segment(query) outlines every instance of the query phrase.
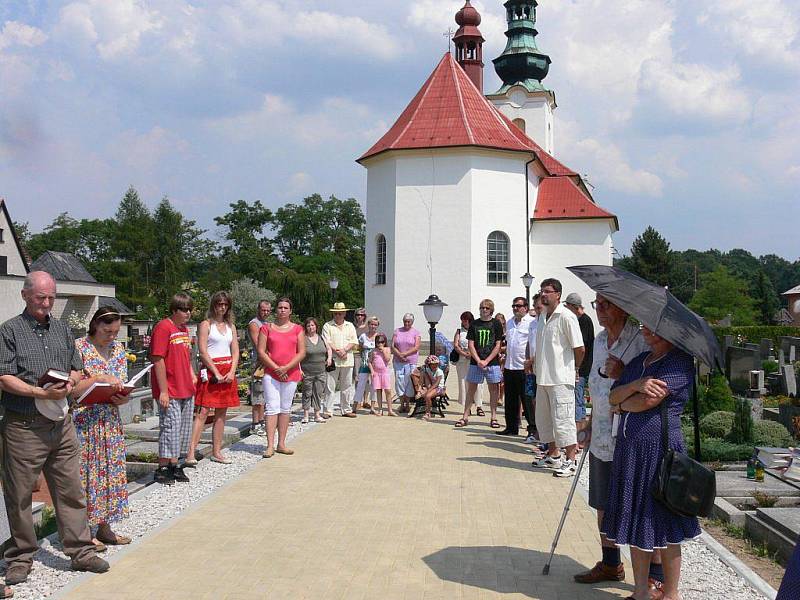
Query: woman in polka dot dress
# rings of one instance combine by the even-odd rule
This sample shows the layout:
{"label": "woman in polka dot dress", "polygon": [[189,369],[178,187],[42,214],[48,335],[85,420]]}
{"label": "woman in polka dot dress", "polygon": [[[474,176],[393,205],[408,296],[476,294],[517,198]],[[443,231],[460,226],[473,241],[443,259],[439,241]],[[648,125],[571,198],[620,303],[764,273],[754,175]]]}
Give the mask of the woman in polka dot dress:
{"label": "woman in polka dot dress", "polygon": [[680,543],[700,535],[698,519],[676,515],[654,499],[651,492],[663,453],[661,415],[661,402],[667,402],[669,427],[668,442],[670,449],[685,451],[679,419],[690,392],[694,377],[693,358],[644,327],[643,336],[651,351],[642,354],[631,361],[612,390],[610,401],[613,410],[620,413],[607,507],[601,530],[616,545],[630,545],[635,582],[634,600],[649,600],[648,572],[653,549],[662,548],[664,578],[663,600],[679,600],[678,588],[681,560]]}

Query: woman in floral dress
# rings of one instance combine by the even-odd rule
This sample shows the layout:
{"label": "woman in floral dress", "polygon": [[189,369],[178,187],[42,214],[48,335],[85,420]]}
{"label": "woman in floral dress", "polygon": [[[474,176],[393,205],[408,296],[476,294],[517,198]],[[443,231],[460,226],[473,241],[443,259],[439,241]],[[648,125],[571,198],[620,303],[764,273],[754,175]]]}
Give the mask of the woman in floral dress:
{"label": "woman in floral dress", "polygon": [[[91,527],[96,529],[94,540],[101,550],[105,544],[121,545],[130,543],[130,538],[115,534],[111,528],[111,523],[116,523],[128,516],[128,501],[124,434],[117,407],[128,400],[127,396],[115,395],[109,404],[97,404],[76,407],[72,415],[81,449],[81,478],[86,494],[88,520]],[[73,396],[78,399],[93,383],[103,382],[115,385],[121,390],[127,378],[127,355],[122,343],[115,340],[121,325],[121,314],[105,306],[95,313],[89,325],[89,335],[76,340],[76,346],[81,355],[84,365],[83,380],[76,386]]]}

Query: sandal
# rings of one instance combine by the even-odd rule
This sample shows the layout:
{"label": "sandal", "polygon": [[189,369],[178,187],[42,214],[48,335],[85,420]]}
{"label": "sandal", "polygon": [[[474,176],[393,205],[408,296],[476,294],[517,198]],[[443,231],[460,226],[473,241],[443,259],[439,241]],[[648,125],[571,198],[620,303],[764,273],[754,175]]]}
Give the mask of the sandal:
{"label": "sandal", "polygon": [[328,422],[322,417],[317,417],[319,418],[315,418],[314,421],[316,423],[324,423]]}
{"label": "sandal", "polygon": [[477,416],[481,416],[481,417],[485,416],[485,413],[483,409],[479,407],[476,410],[476,412]]}
{"label": "sandal", "polygon": [[489,426],[494,429],[500,428],[500,425],[498,421],[499,420],[493,419],[490,420],[490,424]]}
{"label": "sandal", "polygon": [[304,418],[301,419],[301,424],[307,424],[309,423],[309,419],[304,417]]}
{"label": "sandal", "polygon": [[455,427],[458,428],[462,428],[468,425],[468,421],[466,419],[462,418],[457,421],[456,420]]}
{"label": "sandal", "polygon": [[131,543],[131,538],[126,536],[122,536],[112,532],[112,537],[108,537],[100,535],[95,536],[97,540],[107,545],[127,545]]}

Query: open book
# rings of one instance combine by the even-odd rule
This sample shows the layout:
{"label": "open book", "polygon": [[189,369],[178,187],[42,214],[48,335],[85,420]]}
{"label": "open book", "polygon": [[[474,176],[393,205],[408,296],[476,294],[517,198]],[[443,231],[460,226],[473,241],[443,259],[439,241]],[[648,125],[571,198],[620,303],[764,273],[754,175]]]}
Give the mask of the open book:
{"label": "open book", "polygon": [[77,403],[84,406],[98,404],[107,404],[111,403],[111,398],[116,395],[126,396],[131,393],[140,379],[154,366],[150,363],[126,383],[122,390],[117,391],[112,384],[101,382],[97,382],[90,386],[84,394],[77,399]]}
{"label": "open book", "polygon": [[[53,421],[60,421],[64,419],[68,412],[68,402],[66,397],[58,400],[35,399],[35,405],[40,414]],[[37,386],[46,389],[59,384],[65,384],[69,381],[70,373],[54,369],[49,369],[37,382]]]}

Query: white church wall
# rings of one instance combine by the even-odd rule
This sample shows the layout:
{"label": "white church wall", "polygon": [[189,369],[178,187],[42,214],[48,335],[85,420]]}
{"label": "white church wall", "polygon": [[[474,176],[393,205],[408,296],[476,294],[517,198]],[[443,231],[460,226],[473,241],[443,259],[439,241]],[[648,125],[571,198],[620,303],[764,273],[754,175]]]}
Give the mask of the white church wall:
{"label": "white church wall", "polygon": [[[471,284],[468,304],[462,304],[458,311],[453,311],[452,329],[458,325],[458,315],[464,310],[469,310],[478,316],[478,304],[482,298],[491,298],[495,304],[495,310],[509,317],[511,301],[516,296],[524,296],[524,287],[520,279],[526,270],[526,247],[525,162],[530,159],[526,155],[483,152],[474,156],[472,176],[473,181],[472,232],[473,245],[471,251]],[[510,264],[508,284],[488,284],[487,279],[487,237],[495,230],[504,232],[508,236],[510,244]],[[529,177],[530,192],[529,205],[534,206],[538,181],[537,177]]]}
{"label": "white church wall", "polygon": [[6,218],[5,212],[0,209],[0,256],[5,256],[7,261],[7,270],[6,274],[11,275],[25,276],[27,272],[22,256],[14,240],[11,229],[11,225]]}
{"label": "white church wall", "polygon": [[[381,319],[381,330],[390,334],[394,321],[394,289],[396,270],[394,265],[396,253],[395,204],[396,160],[390,157],[373,160],[368,170],[367,186],[365,258],[365,306],[370,315],[376,314]],[[376,244],[379,233],[386,237],[386,284],[376,284]]]}
{"label": "white church wall", "polygon": [[550,100],[549,95],[543,92],[531,94],[521,86],[514,86],[505,94],[497,96],[486,96],[509,120],[522,119],[525,123],[525,134],[551,155],[555,153],[554,144],[554,115]]}
{"label": "white church wall", "polygon": [[562,282],[563,292],[562,299],[572,292],[576,292],[581,295],[587,312],[598,326],[596,315],[590,304],[596,294],[565,267],[586,264],[612,265],[612,221],[607,219],[574,220],[575,221],[549,220],[534,221],[531,234],[531,272],[535,277],[533,289],[538,290],[543,279],[553,277]]}

